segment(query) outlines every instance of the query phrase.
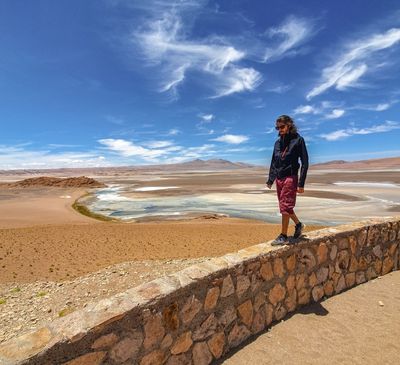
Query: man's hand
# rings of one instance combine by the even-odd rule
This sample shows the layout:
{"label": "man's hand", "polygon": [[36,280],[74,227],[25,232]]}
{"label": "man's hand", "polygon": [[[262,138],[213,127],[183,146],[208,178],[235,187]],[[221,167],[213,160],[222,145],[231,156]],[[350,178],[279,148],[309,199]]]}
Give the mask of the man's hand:
{"label": "man's hand", "polygon": [[304,193],[304,188],[300,187],[298,187],[297,192],[300,193]]}
{"label": "man's hand", "polygon": [[273,184],[267,184],[269,183],[266,184],[269,189],[271,189],[272,185]]}

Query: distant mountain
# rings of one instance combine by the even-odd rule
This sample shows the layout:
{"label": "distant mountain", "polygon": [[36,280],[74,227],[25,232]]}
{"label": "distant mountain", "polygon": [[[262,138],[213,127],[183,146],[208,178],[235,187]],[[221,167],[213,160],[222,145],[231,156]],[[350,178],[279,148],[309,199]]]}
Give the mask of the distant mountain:
{"label": "distant mountain", "polygon": [[61,176],[79,176],[83,175],[100,176],[119,175],[124,176],[136,173],[144,172],[191,171],[218,171],[225,170],[248,169],[258,168],[262,167],[242,162],[233,162],[222,159],[210,159],[208,160],[196,159],[190,161],[172,164],[148,165],[127,166],[113,167],[83,168],[69,168],[47,169],[1,170],[0,171],[0,175],[15,176],[40,176],[44,175]]}
{"label": "distant mountain", "polygon": [[352,169],[356,170],[371,169],[400,169],[400,157],[394,157],[390,158],[372,159],[367,160],[353,161],[335,160],[322,163],[316,164],[311,165],[310,169]]}

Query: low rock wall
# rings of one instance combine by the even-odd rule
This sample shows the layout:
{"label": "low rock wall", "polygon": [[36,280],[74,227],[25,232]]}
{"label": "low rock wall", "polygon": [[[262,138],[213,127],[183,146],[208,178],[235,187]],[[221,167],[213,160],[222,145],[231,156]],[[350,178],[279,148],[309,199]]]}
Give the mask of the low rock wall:
{"label": "low rock wall", "polygon": [[92,305],[59,319],[36,331],[12,340],[0,347],[0,364],[91,365],[137,364],[144,365],[164,364],[169,365],[182,364],[207,365],[239,345],[251,336],[264,330],[298,308],[312,302],[316,302],[384,274],[399,268],[400,218],[390,218],[363,222],[310,232],[297,244],[273,249],[269,243],[264,243],[192,266],[182,271],[153,281]]}

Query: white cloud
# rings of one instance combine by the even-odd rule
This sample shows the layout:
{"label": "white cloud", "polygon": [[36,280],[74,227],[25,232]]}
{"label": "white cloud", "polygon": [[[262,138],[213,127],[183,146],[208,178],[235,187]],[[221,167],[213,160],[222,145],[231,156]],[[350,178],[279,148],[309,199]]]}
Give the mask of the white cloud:
{"label": "white cloud", "polygon": [[147,143],[147,147],[152,148],[159,148],[168,147],[173,145],[173,142],[169,141],[151,141]]}
{"label": "white cloud", "polygon": [[335,104],[327,101],[322,101],[320,106],[310,105],[300,105],[294,110],[294,114],[298,115],[303,114],[322,115],[326,119],[334,119],[339,118],[345,114],[345,110],[340,108],[334,108]]}
{"label": "white cloud", "polygon": [[242,135],[237,135],[227,134],[225,135],[224,135],[214,139],[211,139],[214,141],[223,142],[231,144],[239,144],[247,141],[250,139],[246,136]]}
{"label": "white cloud", "polygon": [[383,124],[365,128],[349,128],[335,131],[326,134],[322,134],[319,136],[329,141],[333,141],[341,139],[355,135],[363,135],[377,133],[381,133],[386,132],[397,129],[400,129],[400,123],[392,121],[385,121]]}
{"label": "white cloud", "polygon": [[286,56],[291,56],[297,53],[295,48],[301,45],[314,34],[314,24],[310,20],[303,18],[295,17],[292,15],[283,21],[282,24],[277,27],[267,30],[266,34],[271,38],[278,38],[281,42],[275,47],[266,49],[263,59],[264,62],[270,62]]}
{"label": "white cloud", "polygon": [[212,114],[201,114],[200,117],[203,120],[201,121],[207,122],[211,122],[214,118],[215,120],[215,116]]}
{"label": "white cloud", "polygon": [[308,100],[324,92],[330,88],[334,87],[339,90],[344,90],[350,87],[354,87],[358,85],[358,80],[371,69],[375,69],[374,65],[377,52],[390,48],[400,42],[400,28],[393,28],[383,33],[370,35],[364,39],[359,40],[348,43],[344,52],[339,56],[337,61],[322,70],[322,74],[320,82],[307,95]]}
{"label": "white cloud", "polygon": [[207,75],[206,83],[216,89],[215,97],[223,96],[238,92],[255,90],[259,83],[262,75],[252,68],[242,68],[236,64],[245,57],[246,53],[217,38],[207,39],[190,40],[188,30],[179,11],[183,12],[188,3],[180,3],[179,5],[174,4],[160,16],[159,10],[152,12],[152,20],[134,34],[133,40],[140,46],[148,62],[152,65],[156,65],[161,70],[162,80],[159,88],[160,92],[170,91],[176,96],[178,86],[184,81],[188,71],[193,70]]}
{"label": "white cloud", "polygon": [[325,118],[328,119],[335,119],[339,118],[345,114],[345,110],[341,109],[333,109],[329,114],[325,115]]}
{"label": "white cloud", "polygon": [[170,129],[167,134],[167,135],[171,135],[172,136],[180,134],[182,132],[178,129],[174,128],[175,129]]}

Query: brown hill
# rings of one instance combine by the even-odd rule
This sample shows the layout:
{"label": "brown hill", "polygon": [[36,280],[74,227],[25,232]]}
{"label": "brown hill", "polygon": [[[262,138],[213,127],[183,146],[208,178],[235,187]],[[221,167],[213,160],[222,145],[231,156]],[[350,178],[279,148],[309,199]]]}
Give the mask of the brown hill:
{"label": "brown hill", "polygon": [[311,165],[311,169],[353,169],[357,170],[370,169],[400,169],[400,157],[393,157],[389,158],[385,158],[354,161],[346,161],[340,160],[330,161],[323,163],[315,164]]}
{"label": "brown hill", "polygon": [[13,187],[33,187],[37,186],[60,187],[64,188],[69,187],[75,188],[88,187],[98,188],[96,187],[105,187],[106,185],[95,180],[91,178],[85,176],[66,178],[62,178],[41,176],[36,178],[30,178],[8,184],[8,186]]}

